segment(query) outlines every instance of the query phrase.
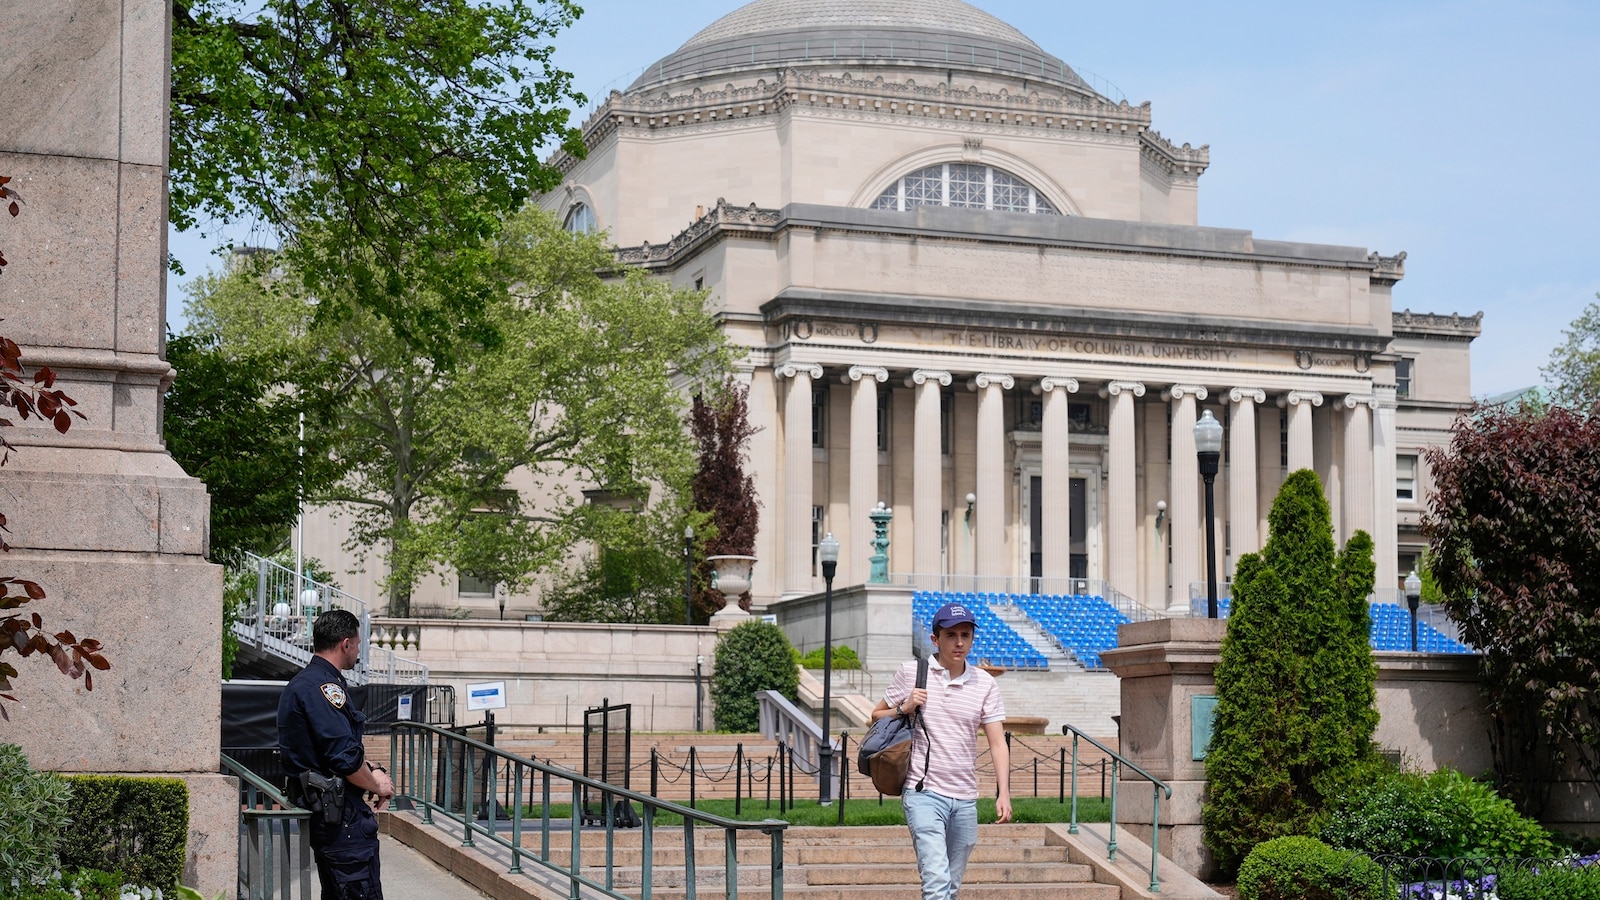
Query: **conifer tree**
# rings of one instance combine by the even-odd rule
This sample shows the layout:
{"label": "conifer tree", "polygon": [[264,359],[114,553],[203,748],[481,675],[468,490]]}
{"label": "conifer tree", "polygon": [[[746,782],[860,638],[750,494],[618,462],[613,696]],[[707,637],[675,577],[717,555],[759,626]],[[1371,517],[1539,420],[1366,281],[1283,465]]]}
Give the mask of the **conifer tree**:
{"label": "conifer tree", "polygon": [[1313,819],[1377,758],[1370,739],[1379,720],[1374,704],[1375,669],[1369,645],[1370,619],[1366,600],[1374,581],[1373,544],[1369,534],[1358,530],[1336,555],[1329,508],[1315,473],[1301,469],[1287,479],[1270,512],[1270,538],[1262,553],[1242,556],[1234,581],[1232,609],[1216,673],[1217,709],[1213,736],[1206,760],[1207,795],[1203,810],[1205,840],[1223,871],[1232,872],[1255,844],[1279,836],[1310,833]]}

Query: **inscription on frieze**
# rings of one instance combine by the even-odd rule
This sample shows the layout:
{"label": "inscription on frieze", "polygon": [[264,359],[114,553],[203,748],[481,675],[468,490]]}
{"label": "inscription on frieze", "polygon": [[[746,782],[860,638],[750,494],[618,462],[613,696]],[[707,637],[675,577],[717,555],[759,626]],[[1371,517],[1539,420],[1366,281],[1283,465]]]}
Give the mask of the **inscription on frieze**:
{"label": "inscription on frieze", "polygon": [[1035,354],[1039,353],[1066,354],[1081,356],[1105,356],[1131,359],[1196,361],[1203,362],[1232,362],[1239,356],[1236,350],[1215,346],[1162,342],[1147,342],[1081,337],[1017,334],[995,331],[951,331],[944,334],[944,345],[957,348]]}

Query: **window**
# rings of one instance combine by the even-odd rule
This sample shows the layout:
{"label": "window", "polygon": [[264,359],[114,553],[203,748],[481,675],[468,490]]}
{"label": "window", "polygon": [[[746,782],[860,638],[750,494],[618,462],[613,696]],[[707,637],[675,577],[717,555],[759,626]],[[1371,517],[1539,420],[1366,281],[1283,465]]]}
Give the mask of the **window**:
{"label": "window", "polygon": [[1402,399],[1411,397],[1413,374],[1414,360],[1403,358],[1395,361],[1396,391],[1396,397]]}
{"label": "window", "polygon": [[570,232],[586,234],[592,233],[598,230],[596,217],[591,207],[584,203],[576,203],[569,208],[564,219],[563,228]]}
{"label": "window", "polygon": [[490,597],[494,596],[495,582],[489,579],[473,573],[458,570],[458,597]]}
{"label": "window", "polygon": [[812,506],[811,542],[812,558],[812,573],[814,577],[820,575],[819,560],[819,554],[820,542],[825,533],[823,529],[824,515],[824,506]]}
{"label": "window", "polygon": [[824,381],[824,386],[815,386],[813,390],[812,403],[812,447],[817,448],[826,448],[826,426],[828,390]]}
{"label": "window", "polygon": [[941,454],[948,455],[952,454],[952,437],[954,397],[953,393],[941,391],[940,398]]}
{"label": "window", "polygon": [[1416,455],[1398,455],[1396,459],[1396,498],[1400,501],[1414,501],[1416,497],[1418,459]]}
{"label": "window", "polygon": [[1289,444],[1288,431],[1288,415],[1286,409],[1279,409],[1279,435],[1280,457],[1280,468],[1286,469],[1288,465],[1288,448]]}
{"label": "window", "polygon": [[925,205],[1017,212],[1057,216],[1057,210],[1030,184],[1007,172],[990,166],[961,163],[944,163],[927,167],[901,177],[872,203],[872,209],[906,211]]}
{"label": "window", "polygon": [[877,423],[877,449],[881,452],[888,452],[890,448],[891,402],[892,395],[890,389],[884,388],[877,391],[877,405],[876,409]]}
{"label": "window", "polygon": [[1082,402],[1073,402],[1068,405],[1069,428],[1076,430],[1086,429],[1092,424],[1092,403]]}

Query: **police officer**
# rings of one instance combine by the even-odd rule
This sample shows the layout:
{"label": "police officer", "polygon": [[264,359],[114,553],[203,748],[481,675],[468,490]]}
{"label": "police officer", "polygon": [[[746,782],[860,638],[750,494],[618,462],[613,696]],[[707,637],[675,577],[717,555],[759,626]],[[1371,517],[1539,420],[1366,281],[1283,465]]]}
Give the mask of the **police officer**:
{"label": "police officer", "polygon": [[359,621],[350,611],[335,609],[318,616],[313,627],[313,659],[282,691],[278,712],[279,746],[289,781],[289,798],[312,813],[309,835],[322,888],[321,900],[382,900],[376,814],[361,799],[360,792],[369,792],[383,802],[395,793],[386,771],[365,761],[363,739],[364,714],[355,708],[342,670],[355,668],[360,656]]}

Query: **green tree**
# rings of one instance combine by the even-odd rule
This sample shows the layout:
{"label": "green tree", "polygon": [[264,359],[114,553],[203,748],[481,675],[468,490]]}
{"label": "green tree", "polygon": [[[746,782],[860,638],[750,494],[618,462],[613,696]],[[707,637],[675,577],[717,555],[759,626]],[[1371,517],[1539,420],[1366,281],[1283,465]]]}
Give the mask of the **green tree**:
{"label": "green tree", "polygon": [[1600,553],[1600,418],[1557,405],[1547,410],[1488,408],[1456,420],[1449,447],[1430,450],[1426,456],[1435,486],[1423,524],[1447,612],[1461,627],[1463,637],[1480,651],[1491,722],[1491,746],[1502,791],[1528,812],[1538,814],[1549,789],[1549,771],[1561,771],[1570,756],[1595,786],[1600,786]]}
{"label": "green tree", "polygon": [[314,423],[329,414],[329,398],[315,391],[296,389],[299,383],[315,384],[314,379],[296,378],[286,351],[278,348],[262,356],[229,356],[220,346],[215,335],[186,334],[168,337],[166,357],[178,374],[163,401],[163,430],[168,450],[184,469],[205,483],[211,498],[210,553],[212,560],[227,563],[246,550],[267,556],[285,543],[299,511],[302,488],[309,495],[323,494],[340,475],[327,454],[303,454],[299,437],[300,417],[311,414]]}
{"label": "green tree", "polygon": [[1552,398],[1555,403],[1580,411],[1592,410],[1600,400],[1600,293],[1597,293],[1597,300],[1588,304],[1580,315],[1564,330],[1565,342],[1552,350],[1549,363],[1541,371],[1552,390]]}
{"label": "green tree", "polygon": [[[714,555],[753,555],[758,530],[760,501],[756,493],[753,476],[745,470],[750,438],[755,432],[748,419],[748,387],[730,381],[696,397],[690,409],[689,424],[697,449],[697,466],[692,482],[693,505],[708,525],[701,537],[704,550],[696,568],[694,599],[696,618],[704,622],[720,608],[721,597],[710,592],[711,568],[704,558]],[[739,606],[749,612],[751,599],[748,591],[738,598]]]}
{"label": "green tree", "polygon": [[397,338],[444,362],[460,347],[452,338],[462,332],[485,344],[499,340],[490,309],[504,285],[485,264],[501,223],[533,193],[556,186],[561,175],[538,158],[555,142],[580,157],[585,149],[565,107],[585,102],[571,87],[571,76],[551,64],[551,38],[581,12],[566,0],[174,0],[172,30],[170,219],[184,231],[206,223],[246,222],[275,232],[292,272],[308,292],[324,298],[318,315],[336,319],[362,308],[389,322]]}
{"label": "green tree", "polygon": [[655,510],[639,511],[596,505],[584,507],[585,514],[600,519],[585,530],[605,536],[605,542],[540,597],[545,619],[549,621],[630,623],[635,624],[683,624],[684,565],[681,554],[682,511],[674,504],[662,503]]}
{"label": "green tree", "polygon": [[350,547],[364,553],[377,548],[388,565],[389,614],[409,615],[411,589],[425,573],[447,565],[518,589],[585,540],[607,545],[606,529],[618,520],[588,511],[581,488],[672,503],[686,490],[694,459],[680,420],[686,403],[681,388],[724,378],[727,360],[720,331],[696,292],[679,291],[636,270],[601,278],[614,264],[602,237],[566,233],[545,213],[528,209],[506,222],[490,263],[508,287],[483,313],[501,340],[486,344],[467,331],[441,335],[454,364],[445,368],[396,334],[387,321],[355,304],[341,320],[324,320],[291,273],[277,277],[265,264],[241,268],[209,284],[191,302],[191,321],[229,355],[250,359],[285,347],[314,381],[295,388],[338,395],[342,400],[325,425],[307,422],[307,442],[344,474],[338,484],[308,499],[342,506],[351,513]]}
{"label": "green tree", "polygon": [[1377,760],[1370,740],[1379,719],[1374,706],[1376,673],[1369,646],[1370,620],[1366,602],[1374,581],[1371,537],[1359,530],[1336,555],[1328,504],[1315,473],[1302,469],[1289,476],[1269,512],[1270,537],[1263,552],[1241,557],[1234,582],[1233,604],[1216,672],[1217,705],[1213,739],[1206,758],[1207,796],[1203,811],[1206,843],[1225,872],[1234,870],[1253,846],[1271,838],[1310,833],[1316,816]]}
{"label": "green tree", "polygon": [[718,731],[734,733],[751,733],[759,729],[759,703],[754,694],[759,691],[775,690],[791,701],[798,697],[798,667],[793,649],[783,631],[776,625],[757,619],[750,619],[725,633],[717,643],[710,691],[713,703],[713,718]]}

